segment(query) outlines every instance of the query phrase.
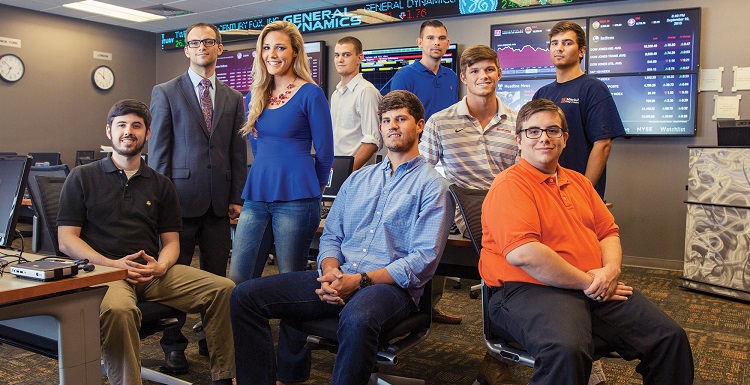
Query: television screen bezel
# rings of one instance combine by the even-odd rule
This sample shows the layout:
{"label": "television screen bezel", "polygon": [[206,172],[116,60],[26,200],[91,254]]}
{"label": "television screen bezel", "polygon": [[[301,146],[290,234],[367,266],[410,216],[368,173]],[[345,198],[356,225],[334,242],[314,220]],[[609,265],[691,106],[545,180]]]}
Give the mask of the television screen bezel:
{"label": "television screen bezel", "polygon": [[24,164],[21,176],[16,187],[15,195],[11,204],[9,218],[0,218],[1,221],[0,226],[5,226],[5,237],[0,239],[0,247],[10,248],[15,238],[15,234],[19,216],[22,206],[23,198],[27,187],[28,177],[33,162],[31,156],[19,155],[2,155],[0,158],[0,162],[7,160],[24,159]]}

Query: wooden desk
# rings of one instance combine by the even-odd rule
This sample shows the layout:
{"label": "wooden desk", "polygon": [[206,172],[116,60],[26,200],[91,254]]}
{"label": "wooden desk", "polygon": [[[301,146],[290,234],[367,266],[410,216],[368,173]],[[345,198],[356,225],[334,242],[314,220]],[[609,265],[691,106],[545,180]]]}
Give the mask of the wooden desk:
{"label": "wooden desk", "polygon": [[[127,278],[126,270],[99,266],[92,272],[80,272],[76,277],[50,282],[41,282],[18,278],[6,271],[0,279],[0,324],[35,334],[58,341],[59,372],[60,384],[79,385],[101,384],[99,307],[108,287],[89,287]],[[37,259],[43,257],[24,252],[24,257],[28,259]]]}

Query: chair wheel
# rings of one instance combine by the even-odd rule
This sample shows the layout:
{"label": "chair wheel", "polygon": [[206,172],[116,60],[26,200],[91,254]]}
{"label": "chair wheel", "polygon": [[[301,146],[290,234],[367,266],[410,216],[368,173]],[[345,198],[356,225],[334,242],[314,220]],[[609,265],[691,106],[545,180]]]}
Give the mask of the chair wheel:
{"label": "chair wheel", "polygon": [[479,296],[479,292],[477,291],[471,291],[470,294],[470,298],[473,299],[477,299]]}
{"label": "chair wheel", "polygon": [[461,288],[462,287],[460,282],[458,282],[453,284],[453,288],[457,290],[460,290]]}
{"label": "chair wheel", "polygon": [[275,257],[269,256],[267,263],[269,265],[275,265],[275,261],[276,261]]}

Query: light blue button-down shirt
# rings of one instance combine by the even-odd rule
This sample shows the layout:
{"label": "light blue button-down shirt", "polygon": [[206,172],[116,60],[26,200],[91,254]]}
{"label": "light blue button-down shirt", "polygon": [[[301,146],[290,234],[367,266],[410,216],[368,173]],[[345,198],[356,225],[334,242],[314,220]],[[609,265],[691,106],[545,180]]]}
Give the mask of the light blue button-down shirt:
{"label": "light blue button-down shirt", "polygon": [[448,183],[421,155],[414,159],[399,166],[391,176],[391,162],[387,157],[383,162],[363,168],[350,176],[340,189],[327,217],[319,246],[318,267],[325,258],[337,258],[341,264],[340,270],[348,275],[385,268],[398,286],[407,289],[417,306],[425,284],[433,276],[445,247],[453,219],[455,206],[448,190]]}

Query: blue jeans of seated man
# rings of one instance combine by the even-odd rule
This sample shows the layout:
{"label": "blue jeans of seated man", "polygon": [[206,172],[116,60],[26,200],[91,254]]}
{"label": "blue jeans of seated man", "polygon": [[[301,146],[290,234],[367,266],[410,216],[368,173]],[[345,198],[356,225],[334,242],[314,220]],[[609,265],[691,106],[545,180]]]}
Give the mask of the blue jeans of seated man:
{"label": "blue jeans of seated man", "polygon": [[[286,335],[280,332],[278,360],[274,359],[274,343],[268,319],[311,320],[339,316],[338,342],[339,348],[333,371],[332,385],[351,385],[366,384],[375,365],[380,331],[392,328],[417,309],[406,290],[394,285],[379,284],[370,286],[356,292],[343,307],[322,302],[314,291],[320,287],[317,271],[304,271],[268,276],[247,281],[237,286],[231,295],[230,307],[237,362],[237,385],[271,385],[278,379],[285,382],[299,382],[308,380],[310,369],[310,354],[298,340],[289,341]],[[299,348],[303,349],[302,354],[292,354]],[[287,357],[290,352],[295,362]]]}
{"label": "blue jeans of seated man", "polygon": [[279,271],[280,273],[305,270],[311,242],[320,222],[320,198],[311,198],[289,201],[269,202],[245,201],[238,222],[232,249],[232,256],[229,271],[229,277],[237,284],[262,275],[271,244],[266,233],[269,227],[272,231]]}

